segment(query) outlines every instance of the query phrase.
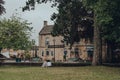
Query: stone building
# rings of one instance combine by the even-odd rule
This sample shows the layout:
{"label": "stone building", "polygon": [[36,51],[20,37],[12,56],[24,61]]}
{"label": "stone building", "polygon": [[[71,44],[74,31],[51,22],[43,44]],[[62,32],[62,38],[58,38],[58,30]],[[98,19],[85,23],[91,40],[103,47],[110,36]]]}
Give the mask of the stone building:
{"label": "stone building", "polygon": [[93,49],[93,44],[91,44],[88,40],[87,44],[83,38],[79,43],[74,43],[74,44],[71,50],[69,49],[69,45],[67,45],[62,42],[63,38],[62,36],[58,36],[54,37],[51,35],[51,31],[53,30],[53,25],[48,25],[46,20],[45,22],[44,20],[44,24],[43,27],[39,33],[39,55],[38,53],[39,57],[41,57],[43,60],[45,57],[49,60],[53,60],[53,61],[55,60],[57,62],[61,62],[65,60],[65,61],[69,59],[67,58],[73,58],[75,57],[80,58],[84,60],[86,60],[90,59],[91,55],[92,57]]}

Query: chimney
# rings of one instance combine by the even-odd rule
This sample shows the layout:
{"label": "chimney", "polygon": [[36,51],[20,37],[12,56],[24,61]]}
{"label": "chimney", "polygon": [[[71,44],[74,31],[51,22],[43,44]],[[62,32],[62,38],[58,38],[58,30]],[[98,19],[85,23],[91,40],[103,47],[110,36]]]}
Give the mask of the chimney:
{"label": "chimney", "polygon": [[44,21],[44,26],[47,26],[47,21]]}

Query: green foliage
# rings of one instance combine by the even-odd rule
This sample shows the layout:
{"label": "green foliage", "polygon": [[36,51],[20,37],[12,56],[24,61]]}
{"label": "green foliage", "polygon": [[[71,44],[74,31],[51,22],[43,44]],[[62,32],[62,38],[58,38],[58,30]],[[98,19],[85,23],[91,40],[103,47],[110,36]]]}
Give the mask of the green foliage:
{"label": "green foliage", "polygon": [[[99,63],[100,57],[99,55],[101,55],[100,50],[100,44],[102,44],[100,40],[100,38],[105,40],[105,41],[108,45],[109,46],[107,47],[112,46],[111,49],[109,48],[107,49],[111,51],[109,52],[114,53],[112,52],[116,47],[117,45],[117,48],[119,44],[120,46],[120,35],[119,37],[120,33],[120,25],[119,21],[120,17],[120,4],[119,6],[120,0],[83,0],[84,4],[87,9],[90,9],[94,11],[94,35],[95,33],[94,38],[95,36],[94,40],[95,38],[94,43],[95,41],[94,46],[94,54],[96,55],[93,57],[93,61],[95,61]],[[97,57],[99,58],[98,60],[95,56],[99,56]],[[101,37],[98,36],[102,35],[101,36]],[[97,31],[99,32],[96,32]]]}
{"label": "green foliage", "polygon": [[2,0],[0,0],[0,15],[2,15],[5,11],[5,10],[4,6],[3,6],[5,2]]}
{"label": "green foliage", "polygon": [[12,48],[13,49],[20,49],[25,50],[29,48],[32,44],[31,40],[30,42],[30,37],[32,29],[32,27],[28,26],[31,24],[29,23],[25,20],[23,20],[20,18],[13,16],[9,19],[4,19],[0,21],[0,47],[4,48],[8,48],[8,49]]}
{"label": "green foliage", "polygon": [[26,59],[30,59],[31,57],[29,53],[28,52],[25,56]]}
{"label": "green foliage", "polygon": [[120,30],[119,32],[120,28],[120,22],[119,24],[120,15],[120,4],[119,6],[120,0],[113,0],[115,1],[111,0],[83,0],[86,7],[88,8],[92,8],[92,11],[93,9],[95,14],[96,20],[96,22],[99,26],[100,24],[100,32],[102,33],[102,37],[107,41],[116,42],[114,43],[118,43],[120,42],[120,38],[119,34],[120,36]]}
{"label": "green foliage", "polygon": [[105,22],[101,25],[103,25],[102,29],[103,33],[103,37],[104,37],[106,41],[110,41],[116,43],[120,43],[120,35],[119,37],[120,33],[120,30],[119,32],[120,28],[120,24],[119,22],[120,16],[120,4],[119,6],[120,1],[119,0],[111,1],[113,0],[110,0],[106,1],[106,6],[104,7],[105,11],[104,12],[110,17],[106,18],[109,20],[105,23]]}
{"label": "green foliage", "polygon": [[66,41],[66,42],[71,44],[71,45],[75,42],[79,42],[81,38],[90,39],[92,40],[93,36],[93,26],[92,28],[93,21],[85,17],[91,17],[91,18],[93,17],[93,13],[91,12],[92,13],[88,13],[83,6],[82,2],[79,0],[69,0],[65,1],[66,0],[59,2],[58,8],[58,12],[60,13],[56,14],[54,13],[51,19],[55,21],[55,23],[53,31],[53,33],[51,34],[56,35],[60,35],[64,36],[64,41]]}
{"label": "green foliage", "polygon": [[35,9],[35,5],[36,3],[40,4],[43,3],[47,3],[48,1],[53,2],[53,5],[51,6],[56,6],[58,4],[56,3],[60,1],[58,0],[27,0],[26,3],[26,4],[22,9],[23,13],[25,10],[30,10],[28,11],[33,10]]}
{"label": "green foliage", "polygon": [[[72,45],[75,42],[79,41],[81,37],[82,38],[88,38],[86,39],[93,37],[93,30],[92,23],[94,27],[94,61],[99,63],[100,59],[101,52],[100,51],[102,47],[101,48],[101,44],[102,44],[100,39],[104,39],[107,43],[108,44],[114,44],[118,46],[120,45],[120,21],[120,4],[119,6],[120,0],[36,0],[40,3],[46,3],[47,1],[51,1],[53,2],[53,6],[57,6],[58,8],[58,12],[60,13],[56,14],[54,13],[51,19],[55,21],[55,25],[52,33],[54,36],[59,35],[65,36],[64,37],[65,41],[66,41]],[[34,1],[33,5],[37,1],[33,0],[29,0],[27,6],[30,7],[31,2],[29,1]],[[91,15],[86,13],[89,12],[91,13]],[[91,17],[93,20],[93,21],[90,19]],[[83,1],[84,7],[82,4]],[[94,12],[94,17],[93,15]],[[93,23],[94,21],[94,25]],[[97,64],[96,62],[95,64]]]}
{"label": "green foliage", "polygon": [[[85,8],[84,8],[81,0],[37,0],[38,3],[44,3],[49,2],[47,1],[53,2],[52,7],[56,6],[58,9],[59,14],[58,12],[58,14],[54,13],[51,18],[55,23],[54,28],[52,34],[54,36],[60,35],[64,36],[64,41],[68,43],[72,46],[73,43],[75,42],[79,42],[80,40],[80,38],[85,38],[86,40],[88,39],[92,40],[93,36],[93,30],[92,23],[93,25],[93,20],[91,20],[85,17],[89,17],[92,18],[93,16],[93,12],[89,10],[90,11],[86,11]],[[32,5],[35,5],[36,1],[34,0],[30,0],[28,1],[27,1],[26,5],[23,9],[23,11],[26,10],[30,10],[31,3]],[[31,6],[33,7],[35,6]]]}

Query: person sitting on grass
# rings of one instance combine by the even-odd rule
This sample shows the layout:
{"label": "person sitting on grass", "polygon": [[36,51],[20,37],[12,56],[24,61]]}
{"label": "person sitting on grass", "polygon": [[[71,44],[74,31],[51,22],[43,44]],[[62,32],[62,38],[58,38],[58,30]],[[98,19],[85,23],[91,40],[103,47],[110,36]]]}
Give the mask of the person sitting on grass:
{"label": "person sitting on grass", "polygon": [[42,68],[43,67],[47,67],[47,57],[45,56],[43,60]]}

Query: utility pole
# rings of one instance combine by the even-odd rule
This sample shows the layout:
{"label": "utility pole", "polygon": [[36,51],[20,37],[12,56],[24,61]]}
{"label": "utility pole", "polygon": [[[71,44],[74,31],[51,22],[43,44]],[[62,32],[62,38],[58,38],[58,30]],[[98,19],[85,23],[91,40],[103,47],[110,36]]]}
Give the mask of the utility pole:
{"label": "utility pole", "polygon": [[54,63],[55,61],[55,38],[53,39],[54,47]]}

